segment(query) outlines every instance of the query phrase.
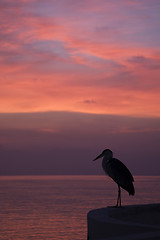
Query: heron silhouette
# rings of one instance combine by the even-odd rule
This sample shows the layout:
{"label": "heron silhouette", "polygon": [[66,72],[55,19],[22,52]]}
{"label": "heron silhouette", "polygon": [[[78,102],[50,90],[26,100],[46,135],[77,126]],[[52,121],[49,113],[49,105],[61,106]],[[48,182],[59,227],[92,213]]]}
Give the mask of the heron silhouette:
{"label": "heron silhouette", "polygon": [[102,153],[93,160],[94,161],[98,159],[103,157],[102,164],[102,166],[106,174],[108,175],[117,183],[118,187],[118,194],[116,207],[121,207],[121,188],[125,189],[129,194],[130,195],[134,195],[135,193],[134,184],[133,186],[134,179],[132,175],[126,166],[119,160],[115,158],[113,158],[113,153],[111,150],[107,149],[105,149]]}

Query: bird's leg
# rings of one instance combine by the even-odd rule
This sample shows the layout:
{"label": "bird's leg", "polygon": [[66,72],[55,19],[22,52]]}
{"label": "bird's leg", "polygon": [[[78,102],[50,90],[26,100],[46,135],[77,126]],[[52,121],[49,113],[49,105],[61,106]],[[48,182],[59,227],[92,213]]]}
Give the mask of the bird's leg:
{"label": "bird's leg", "polygon": [[118,195],[116,207],[118,207],[119,196]]}
{"label": "bird's leg", "polygon": [[118,186],[118,194],[116,207],[118,207],[118,203],[119,203],[119,207],[121,207],[121,190],[119,184]]}
{"label": "bird's leg", "polygon": [[118,184],[118,194],[116,207],[118,207],[119,200],[120,194],[119,195],[120,191],[120,188]]}
{"label": "bird's leg", "polygon": [[121,207],[121,191],[120,186],[118,186],[119,190],[119,207]]}

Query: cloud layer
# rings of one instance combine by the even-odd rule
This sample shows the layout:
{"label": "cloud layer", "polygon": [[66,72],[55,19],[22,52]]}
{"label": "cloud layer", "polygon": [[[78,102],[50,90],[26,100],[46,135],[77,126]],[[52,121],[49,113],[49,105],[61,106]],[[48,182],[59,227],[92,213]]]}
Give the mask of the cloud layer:
{"label": "cloud layer", "polygon": [[64,112],[52,112],[48,113],[0,114],[0,153],[1,157],[0,162],[1,167],[0,171],[0,175],[25,174],[103,174],[100,163],[93,164],[93,160],[103,149],[110,148],[114,152],[114,156],[123,161],[129,168],[133,174],[142,175],[158,175],[160,166],[159,160],[160,152],[159,146],[160,138],[160,119],[146,118],[138,118],[110,115],[105,115]]}

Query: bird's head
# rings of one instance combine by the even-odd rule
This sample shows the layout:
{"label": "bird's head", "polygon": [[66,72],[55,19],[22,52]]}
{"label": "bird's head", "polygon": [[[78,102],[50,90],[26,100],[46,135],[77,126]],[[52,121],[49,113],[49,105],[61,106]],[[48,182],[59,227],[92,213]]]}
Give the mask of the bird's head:
{"label": "bird's head", "polygon": [[105,157],[109,159],[113,157],[113,152],[111,150],[107,149],[105,149],[102,153],[93,160],[94,161],[100,158]]}

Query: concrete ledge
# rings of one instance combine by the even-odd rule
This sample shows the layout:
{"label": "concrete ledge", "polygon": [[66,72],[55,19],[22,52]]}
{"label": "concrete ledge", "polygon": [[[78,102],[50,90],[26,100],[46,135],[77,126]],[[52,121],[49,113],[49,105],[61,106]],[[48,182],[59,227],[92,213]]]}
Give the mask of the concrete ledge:
{"label": "concrete ledge", "polygon": [[90,211],[87,216],[88,226],[88,240],[122,240],[120,239],[127,240],[139,240],[143,239],[150,240],[160,240],[160,204],[150,204],[148,205],[137,205],[125,206],[121,208],[117,208],[111,207],[103,208]]}

